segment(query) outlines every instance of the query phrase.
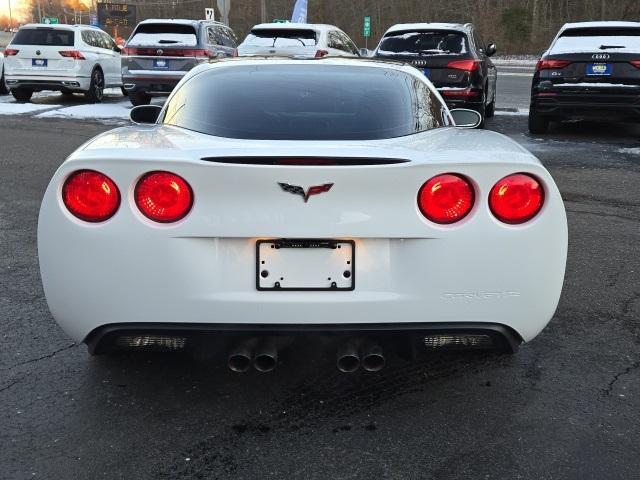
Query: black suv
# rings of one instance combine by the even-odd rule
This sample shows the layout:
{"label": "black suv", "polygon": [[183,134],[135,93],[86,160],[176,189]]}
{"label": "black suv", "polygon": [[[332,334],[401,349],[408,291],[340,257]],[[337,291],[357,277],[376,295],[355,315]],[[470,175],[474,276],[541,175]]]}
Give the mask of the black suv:
{"label": "black suv", "polygon": [[640,120],[640,23],[603,21],[574,23],[564,25],[538,63],[532,84],[529,118],[529,130],[535,134],[547,132],[551,120],[575,119]]}
{"label": "black suv", "polygon": [[477,111],[483,116],[482,127],[484,123],[484,118],[493,116],[495,108],[497,71],[490,58],[497,50],[494,44],[485,44],[472,24],[418,23],[420,24],[398,24],[388,29],[374,52],[374,57],[405,61],[410,63],[422,71],[432,82],[450,108],[469,108]]}
{"label": "black suv", "polygon": [[201,63],[211,59],[229,57],[237,55],[237,38],[230,28],[219,22],[199,20],[174,20],[151,19],[138,23],[122,51],[122,75],[123,85],[133,105],[149,104],[152,95],[167,95],[190,69]]}

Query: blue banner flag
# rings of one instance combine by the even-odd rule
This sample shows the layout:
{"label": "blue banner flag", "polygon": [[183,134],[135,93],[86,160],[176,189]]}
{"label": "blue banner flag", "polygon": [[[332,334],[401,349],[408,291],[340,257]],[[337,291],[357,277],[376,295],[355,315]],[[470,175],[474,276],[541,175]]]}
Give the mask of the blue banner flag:
{"label": "blue banner flag", "polygon": [[292,19],[292,23],[307,23],[307,0],[297,0],[293,10]]}

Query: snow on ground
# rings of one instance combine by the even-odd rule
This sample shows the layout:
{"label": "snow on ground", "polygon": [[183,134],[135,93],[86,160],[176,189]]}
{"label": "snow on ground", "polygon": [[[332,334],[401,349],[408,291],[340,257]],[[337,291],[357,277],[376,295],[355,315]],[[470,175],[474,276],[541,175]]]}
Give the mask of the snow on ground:
{"label": "snow on ground", "polygon": [[47,111],[38,115],[37,118],[63,118],[86,119],[128,119],[131,106],[130,101],[126,100],[125,101],[116,103],[86,104],[73,106]]}
{"label": "snow on ground", "polygon": [[496,66],[519,66],[534,67],[539,59],[539,56],[531,55],[500,55],[500,56],[491,57],[493,62]]}
{"label": "snow on ground", "polygon": [[0,103],[0,115],[13,115],[31,113],[58,107],[61,107],[61,105],[37,104],[27,103],[23,104],[17,103]]}
{"label": "snow on ground", "polygon": [[495,115],[512,116],[528,116],[529,112],[529,109],[523,108],[513,108],[515,109],[502,110],[498,109],[495,111]]}
{"label": "snow on ground", "polygon": [[636,155],[640,155],[640,148],[636,147],[637,148],[621,148],[616,151],[619,153]]}

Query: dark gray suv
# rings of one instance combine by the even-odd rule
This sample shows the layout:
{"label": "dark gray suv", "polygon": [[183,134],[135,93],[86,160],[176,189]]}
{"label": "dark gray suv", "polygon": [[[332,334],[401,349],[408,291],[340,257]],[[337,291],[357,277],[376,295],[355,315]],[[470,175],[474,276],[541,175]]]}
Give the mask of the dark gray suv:
{"label": "dark gray suv", "polygon": [[148,104],[154,95],[166,95],[171,92],[184,75],[195,66],[211,59],[237,56],[237,37],[230,28],[219,22],[200,20],[175,20],[149,19],[138,24],[128,40],[122,52],[122,77],[124,87],[133,105]]}

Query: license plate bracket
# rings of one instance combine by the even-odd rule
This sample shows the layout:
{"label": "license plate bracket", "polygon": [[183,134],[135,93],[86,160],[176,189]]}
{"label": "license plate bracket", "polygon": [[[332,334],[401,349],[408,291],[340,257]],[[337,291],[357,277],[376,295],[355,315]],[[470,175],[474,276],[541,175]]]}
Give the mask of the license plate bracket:
{"label": "license plate bracket", "polygon": [[32,67],[45,68],[48,66],[48,59],[37,58],[33,58],[32,61]]}
{"label": "license plate bracket", "polygon": [[612,63],[591,63],[587,65],[587,70],[586,74],[589,76],[610,76],[612,73]]}
{"label": "license plate bracket", "polygon": [[168,69],[169,67],[169,60],[163,59],[154,59],[153,64],[154,68],[159,69]]}
{"label": "license plate bracket", "polygon": [[325,239],[276,239],[272,240],[257,240],[256,245],[256,288],[260,291],[351,291],[355,289],[355,242],[351,240]]}

